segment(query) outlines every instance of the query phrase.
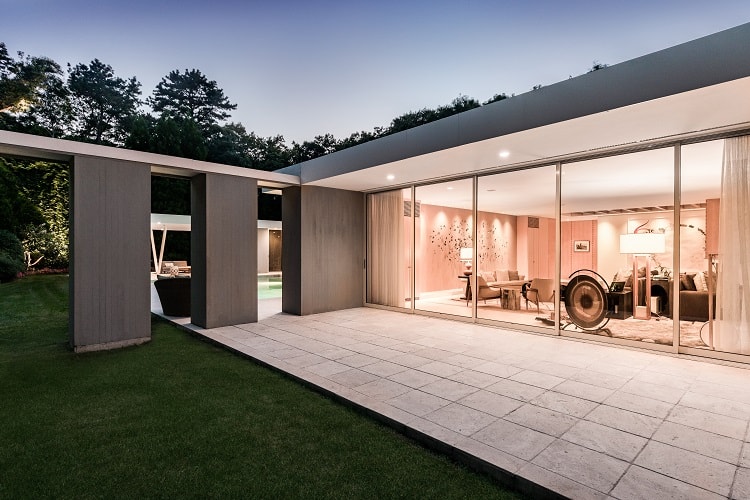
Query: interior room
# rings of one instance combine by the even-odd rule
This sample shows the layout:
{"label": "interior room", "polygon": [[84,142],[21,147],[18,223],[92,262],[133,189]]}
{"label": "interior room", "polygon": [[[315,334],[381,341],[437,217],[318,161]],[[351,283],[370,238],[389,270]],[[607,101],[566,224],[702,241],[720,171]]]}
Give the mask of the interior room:
{"label": "interior room", "polygon": [[[556,165],[543,166],[476,177],[476,229],[473,217],[473,177],[414,187],[413,211],[410,188],[369,195],[368,299],[370,303],[470,318],[474,315],[472,294],[477,292],[476,319],[555,329],[555,303],[560,300],[561,330],[671,346],[675,340],[674,314],[679,306],[679,341],[682,346],[740,352],[741,346],[721,342],[717,324],[717,293],[722,285],[718,245],[724,139],[679,146],[680,180],[675,182],[675,147],[670,147],[560,164],[560,248],[556,243]],[[556,261],[559,249],[561,287],[556,287]],[[679,210],[675,210],[675,185],[678,190]]]}

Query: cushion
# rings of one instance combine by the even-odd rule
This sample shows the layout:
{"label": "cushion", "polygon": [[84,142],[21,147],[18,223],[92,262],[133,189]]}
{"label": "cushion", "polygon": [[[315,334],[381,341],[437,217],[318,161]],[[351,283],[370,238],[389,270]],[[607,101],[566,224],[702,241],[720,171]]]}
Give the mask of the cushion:
{"label": "cushion", "polygon": [[506,268],[502,270],[496,270],[495,273],[497,282],[498,281],[510,281],[509,272]]}
{"label": "cushion", "polygon": [[512,281],[521,279],[517,270],[509,270],[509,280],[511,280]]}
{"label": "cushion", "polygon": [[481,277],[487,282],[494,282],[495,280],[495,276],[493,272],[480,272],[479,275]]}
{"label": "cushion", "polygon": [[708,290],[707,284],[705,276],[703,272],[699,272],[693,277],[693,281],[695,286],[695,290],[701,292],[707,292]]}
{"label": "cushion", "polygon": [[680,289],[682,290],[695,291],[696,289],[693,278],[693,274],[689,275],[681,272],[680,277]]}

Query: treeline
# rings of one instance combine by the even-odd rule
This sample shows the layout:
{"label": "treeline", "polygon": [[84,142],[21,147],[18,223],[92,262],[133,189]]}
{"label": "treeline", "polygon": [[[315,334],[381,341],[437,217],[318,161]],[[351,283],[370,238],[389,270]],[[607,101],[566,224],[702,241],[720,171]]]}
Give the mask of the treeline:
{"label": "treeline", "polygon": [[217,84],[197,69],[175,70],[164,76],[150,94],[144,98],[141,84],[135,76],[125,77],[116,75],[112,67],[95,58],[90,64],[79,63],[64,70],[58,63],[47,58],[26,56],[19,52],[16,58],[10,55],[4,43],[0,42],[0,128],[14,131],[177,156],[263,170],[275,170],[433,121],[492,102],[507,98],[507,94],[498,94],[484,103],[466,96],[459,96],[448,105],[406,113],[392,120],[389,126],[352,133],[349,137],[338,139],[331,134],[322,134],[308,141],[287,143],[282,135],[259,137],[240,123],[228,121],[236,107]]}

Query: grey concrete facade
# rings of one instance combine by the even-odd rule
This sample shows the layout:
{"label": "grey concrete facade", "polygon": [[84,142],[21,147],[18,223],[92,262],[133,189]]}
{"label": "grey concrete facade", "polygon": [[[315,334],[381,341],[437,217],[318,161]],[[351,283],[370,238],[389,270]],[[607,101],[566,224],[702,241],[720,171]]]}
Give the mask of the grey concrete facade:
{"label": "grey concrete facade", "polygon": [[191,315],[193,323],[204,328],[211,328],[257,321],[257,180],[217,174],[200,174],[192,178],[192,206],[191,257],[192,272],[191,295]]}
{"label": "grey concrete facade", "polygon": [[284,188],[283,193],[283,208],[284,244],[282,250],[282,266],[284,274],[282,301],[282,310],[290,314],[305,315],[362,306],[364,302],[365,194],[357,192],[310,186]]}
{"label": "grey concrete facade", "polygon": [[75,156],[71,169],[70,244],[70,341],[76,351],[107,349],[145,342],[150,339],[149,239],[147,230],[150,214],[150,165],[110,159]]}

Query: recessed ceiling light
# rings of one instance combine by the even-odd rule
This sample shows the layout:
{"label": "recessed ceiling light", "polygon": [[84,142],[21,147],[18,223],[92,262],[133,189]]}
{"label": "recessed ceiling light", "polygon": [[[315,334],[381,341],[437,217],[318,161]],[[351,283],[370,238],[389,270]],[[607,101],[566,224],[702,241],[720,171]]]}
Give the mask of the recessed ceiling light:
{"label": "recessed ceiling light", "polygon": [[452,186],[448,186],[447,188],[448,190],[452,190],[455,188]]}
{"label": "recessed ceiling light", "polygon": [[497,190],[495,189],[488,189],[485,191],[490,192],[494,192]]}
{"label": "recessed ceiling light", "polygon": [[387,178],[387,180],[391,181],[395,179],[395,175],[393,174],[388,174],[386,178]]}
{"label": "recessed ceiling light", "polygon": [[499,157],[502,158],[508,158],[510,154],[509,151],[504,150],[499,153]]}

